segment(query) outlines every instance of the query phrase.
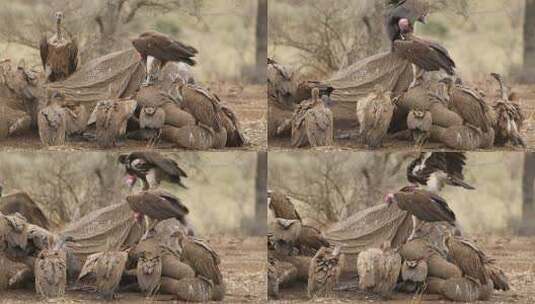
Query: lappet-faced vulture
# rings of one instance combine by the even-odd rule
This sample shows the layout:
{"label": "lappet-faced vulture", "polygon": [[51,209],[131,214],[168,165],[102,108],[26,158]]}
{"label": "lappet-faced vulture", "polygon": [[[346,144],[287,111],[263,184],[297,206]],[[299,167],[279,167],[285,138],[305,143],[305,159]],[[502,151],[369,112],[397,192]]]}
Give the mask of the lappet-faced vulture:
{"label": "lappet-faced vulture", "polygon": [[464,181],[463,169],[465,165],[466,157],[464,153],[460,152],[421,152],[419,157],[411,162],[407,168],[407,178],[410,183],[423,185],[428,191],[435,192],[441,191],[445,185],[449,185],[461,187],[471,190],[476,189]]}
{"label": "lappet-faced vulture", "polygon": [[153,31],[143,32],[139,37],[132,40],[133,45],[139,53],[147,67],[147,76],[146,83],[150,83],[153,79],[151,79],[151,73],[153,58],[157,59],[160,63],[159,70],[169,61],[182,62],[192,66],[197,63],[192,58],[199,52],[195,48],[184,44],[171,38],[167,35]]}
{"label": "lappet-faced vulture", "polygon": [[435,222],[444,221],[456,226],[456,217],[454,212],[449,207],[445,199],[429,191],[415,189],[411,187],[407,187],[396,193],[388,193],[385,200],[388,205],[395,203],[401,209],[406,211],[420,220],[426,222]]}
{"label": "lappet-faced vulture", "polygon": [[162,180],[174,183],[184,188],[188,188],[182,183],[182,178],[186,178],[188,177],[186,173],[173,159],[163,156],[157,152],[134,152],[127,154],[119,155],[119,162],[125,166],[127,175],[127,184],[131,187],[135,184],[138,178],[142,180],[144,190],[148,190],[152,186],[157,187]]}
{"label": "lappet-faced vulture", "polygon": [[179,221],[186,227],[190,227],[186,218],[189,213],[189,209],[184,205],[178,197],[166,191],[155,189],[157,190],[143,191],[133,195],[129,195],[126,199],[131,209],[135,212],[134,217],[136,220],[140,221],[143,217],[145,215],[154,220],[149,231],[156,226],[159,221],[171,218],[175,218]]}
{"label": "lappet-faced vulture", "polygon": [[41,39],[40,44],[40,54],[47,81],[52,82],[62,80],[66,78],[76,71],[78,60],[78,48],[76,40],[68,37],[62,32],[61,23],[64,17],[62,12],[58,12],[55,14],[56,18],[56,34],[49,39],[46,36]]}
{"label": "lappet-faced vulture", "polygon": [[425,72],[442,70],[451,75],[455,75],[455,68],[456,66],[447,49],[438,43],[417,37],[411,33],[404,33],[402,29],[402,39],[394,41],[393,47],[393,51],[416,66],[414,80],[416,81],[420,80]]}
{"label": "lappet-faced vulture", "polygon": [[421,2],[416,0],[401,0],[399,1],[391,1],[391,4],[385,16],[385,26],[387,35],[392,44],[395,40],[402,39],[400,24],[408,24],[408,30],[413,31],[416,22],[426,23],[426,18],[428,11],[428,6],[425,2]]}

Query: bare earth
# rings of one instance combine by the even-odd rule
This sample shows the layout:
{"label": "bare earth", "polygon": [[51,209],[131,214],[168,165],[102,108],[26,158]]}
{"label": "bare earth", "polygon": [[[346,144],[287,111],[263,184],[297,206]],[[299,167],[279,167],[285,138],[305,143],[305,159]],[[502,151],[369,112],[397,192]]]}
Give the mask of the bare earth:
{"label": "bare earth", "polygon": [[[525,118],[525,122],[523,127],[521,133],[529,150],[535,150],[535,86],[517,85],[513,89],[520,97],[520,104]],[[326,150],[330,151],[343,150],[369,150],[366,146],[357,142],[356,132],[351,139],[335,139],[335,146],[318,148],[318,150]],[[418,149],[411,142],[389,138],[384,140],[383,148],[378,151],[414,150]],[[335,136],[342,134],[346,134],[351,131],[355,133],[358,128],[356,116],[354,121],[346,121],[341,123],[337,123],[335,127]],[[269,150],[279,150],[283,151],[292,149],[290,145],[290,138],[269,138]],[[503,147],[495,147],[492,149],[480,150],[483,151],[524,151],[523,148],[507,145]],[[445,146],[439,143],[427,143],[421,148],[425,150],[434,150],[447,149]],[[489,102],[495,99],[495,95],[486,97]],[[485,91],[491,92],[494,88],[490,88]]]}
{"label": "bare earth", "polygon": [[[476,303],[535,303],[535,237],[528,238],[518,237],[492,237],[478,236],[478,243],[487,254],[497,260],[497,265],[503,269],[507,275],[511,286],[511,290],[504,292],[495,292],[489,301]],[[338,291],[335,298],[321,299],[314,299],[309,303],[454,303],[443,299],[441,296],[431,295],[425,295],[421,301],[413,296],[404,294],[394,294],[392,299],[385,299],[374,295],[351,289],[351,291]],[[275,303],[283,303],[289,301],[293,303],[307,303],[305,285],[301,284],[290,289],[281,290],[281,297],[280,301],[269,301]],[[342,284],[346,285],[346,281]]]}
{"label": "bare earth", "polygon": [[[250,151],[267,150],[266,116],[267,110],[266,87],[261,85],[251,85],[245,86],[234,84],[222,83],[218,83],[207,86],[235,111],[241,124],[242,130],[249,141],[249,145],[241,148],[231,148],[223,149],[223,151],[241,150]],[[66,146],[45,148],[41,143],[37,131],[26,134],[23,134],[12,137],[0,142],[0,151],[40,150],[63,151],[99,150],[95,142],[79,141],[69,141]],[[142,141],[126,140],[110,151],[129,151],[134,150],[147,149],[147,143]],[[154,149],[161,150],[178,149],[173,145],[165,142],[161,142]]]}
{"label": "bare earth", "polygon": [[[235,237],[219,236],[214,235],[207,238],[221,257],[222,262],[221,267],[226,287],[225,302],[236,303],[255,303],[266,302],[267,297],[266,292],[267,285],[266,278],[266,262],[267,258],[265,237],[252,237],[241,239]],[[55,300],[41,300],[33,291],[25,290],[15,290],[13,291],[2,291],[2,295],[0,299],[0,303],[5,304],[26,304],[39,302],[42,303],[102,303],[103,301],[98,299],[95,294],[91,293],[77,292],[68,292],[64,298]],[[169,300],[168,296],[161,296],[161,298],[149,299],[145,299],[140,293],[120,293],[119,299],[110,303],[124,304],[145,303],[162,303],[163,300]]]}

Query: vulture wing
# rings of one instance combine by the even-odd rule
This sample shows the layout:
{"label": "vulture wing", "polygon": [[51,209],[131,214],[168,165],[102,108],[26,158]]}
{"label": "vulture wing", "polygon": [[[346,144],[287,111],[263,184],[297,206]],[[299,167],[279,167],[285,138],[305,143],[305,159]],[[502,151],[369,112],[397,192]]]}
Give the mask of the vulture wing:
{"label": "vulture wing", "polygon": [[269,193],[270,199],[268,207],[273,211],[275,218],[281,218],[293,220],[297,220],[302,221],[295,207],[288,197],[284,194],[278,191],[274,191]]}
{"label": "vulture wing", "polygon": [[454,91],[451,97],[451,101],[458,113],[466,122],[474,126],[480,128],[484,133],[488,132],[490,125],[486,112],[488,111],[488,106],[479,94],[470,89],[461,87],[457,87]]}
{"label": "vulture wing", "polygon": [[455,62],[451,58],[447,50],[437,43],[413,37],[413,38],[406,40],[396,40],[394,43],[394,52],[410,62],[427,71],[437,71],[442,69],[450,75],[454,75]]}
{"label": "vulture wing", "polygon": [[198,239],[191,239],[184,246],[182,254],[182,259],[192,267],[197,274],[213,281],[213,283],[217,285],[221,283],[223,279],[219,268],[220,260],[216,252],[203,241]]}
{"label": "vulture wing", "polygon": [[159,196],[162,203],[162,207],[174,213],[176,217],[182,218],[189,213],[189,209],[184,205],[182,203],[179,198],[172,194],[166,191],[160,190],[154,190],[153,193]]}
{"label": "vulture wing", "polygon": [[78,47],[77,40],[73,38],[71,42],[69,43],[68,47],[68,51],[69,59],[68,57],[69,66],[68,71],[69,69],[69,75],[75,72],[77,68],[78,62]]}
{"label": "vulture wing", "polygon": [[207,126],[212,127],[215,132],[219,131],[221,127],[221,111],[220,100],[216,95],[197,85],[183,85],[181,89],[182,100],[181,104],[182,108],[188,112],[198,121]]}
{"label": "vulture wing", "polygon": [[399,192],[395,194],[400,209],[405,210],[417,217],[418,219],[429,222],[444,221],[451,223],[455,223],[456,217],[453,211],[449,207],[447,203],[443,198],[428,191],[419,190],[412,192]]}
{"label": "vulture wing", "polygon": [[333,131],[333,120],[332,113],[326,109],[314,108],[308,111],[305,115],[305,127],[308,139],[312,147],[329,145],[332,143]]}
{"label": "vulture wing", "polygon": [[45,36],[41,38],[40,43],[40,55],[44,71],[45,69],[46,71],[46,67],[48,55],[48,46],[49,48],[47,37]]}
{"label": "vulture wing", "polygon": [[436,173],[443,172],[447,175],[452,185],[459,186],[469,189],[475,189],[464,182],[463,167],[464,169],[466,157],[464,153],[460,152],[422,152],[419,157],[412,162],[407,169],[407,177],[410,182],[426,185],[431,175]]}
{"label": "vulture wing", "polygon": [[485,268],[484,263],[484,258],[481,251],[473,244],[465,240],[454,239],[450,239],[447,241],[449,254],[465,275],[467,275],[477,279],[484,285],[487,285],[488,274]]}
{"label": "vulture wing", "polygon": [[176,183],[182,187],[187,188],[181,183],[181,178],[187,178],[188,176],[184,170],[178,166],[178,165],[174,160],[170,158],[164,157],[158,153],[154,152],[140,152],[143,153],[144,158],[148,163],[152,164],[160,169],[167,174],[171,182]]}
{"label": "vulture wing", "polygon": [[192,66],[197,63],[192,58],[199,52],[194,48],[174,40],[168,36],[157,32],[146,32],[141,34],[138,38],[134,39],[133,44],[138,51],[146,56],[149,55],[154,57],[164,62],[173,61],[183,62]]}

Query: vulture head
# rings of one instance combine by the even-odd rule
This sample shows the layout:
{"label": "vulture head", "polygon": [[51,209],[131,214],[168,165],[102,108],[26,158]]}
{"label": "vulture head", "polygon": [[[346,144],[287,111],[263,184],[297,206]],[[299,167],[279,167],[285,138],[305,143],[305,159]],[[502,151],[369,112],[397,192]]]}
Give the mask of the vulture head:
{"label": "vulture head", "polygon": [[124,154],[119,156],[118,161],[125,166],[126,170],[126,174],[125,181],[129,188],[133,188],[139,178],[141,179],[144,185],[149,183],[146,179],[146,173],[142,172],[139,166],[144,164],[144,161],[142,159],[138,159],[132,160],[129,158],[129,154]]}
{"label": "vulture head", "polygon": [[396,203],[396,198],[394,193],[388,193],[385,197],[384,202],[385,200],[385,203],[389,206],[395,203]]}
{"label": "vulture head", "polygon": [[61,24],[62,20],[63,20],[64,16],[63,12],[59,11],[55,13],[55,16],[56,22],[58,25]]}

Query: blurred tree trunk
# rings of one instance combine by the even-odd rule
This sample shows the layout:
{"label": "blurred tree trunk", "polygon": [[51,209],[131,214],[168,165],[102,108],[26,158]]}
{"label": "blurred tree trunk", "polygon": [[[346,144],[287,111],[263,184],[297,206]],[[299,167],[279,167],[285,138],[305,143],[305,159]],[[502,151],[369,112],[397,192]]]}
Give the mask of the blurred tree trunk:
{"label": "blurred tree trunk", "polygon": [[267,0],[258,0],[257,12],[256,33],[256,77],[255,81],[258,83],[263,83],[266,81],[267,57],[267,51],[268,29],[267,21],[268,15],[268,5]]}
{"label": "blurred tree trunk", "polygon": [[531,83],[535,83],[535,0],[526,0],[525,12],[524,31],[524,64],[523,69],[524,81]]}
{"label": "blurred tree trunk", "polygon": [[268,164],[268,156],[267,152],[258,152],[257,155],[256,176],[255,183],[256,192],[255,215],[255,229],[257,234],[266,234],[267,218],[267,186]]}
{"label": "blurred tree trunk", "polygon": [[526,234],[535,234],[535,153],[526,153],[524,163],[522,185],[523,204],[522,213],[522,221],[520,233],[525,235]]}

